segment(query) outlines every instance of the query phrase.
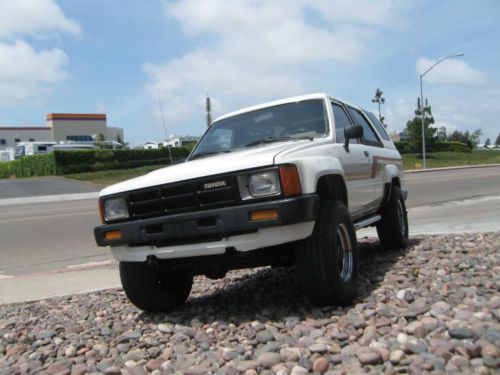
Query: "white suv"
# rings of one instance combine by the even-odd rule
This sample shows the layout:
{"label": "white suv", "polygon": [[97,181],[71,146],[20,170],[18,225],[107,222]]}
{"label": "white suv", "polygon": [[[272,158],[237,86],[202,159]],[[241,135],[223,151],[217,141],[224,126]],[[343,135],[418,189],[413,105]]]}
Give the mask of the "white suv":
{"label": "white suv", "polygon": [[215,120],[202,137],[186,161],[106,188],[99,193],[103,224],[94,229],[97,245],[110,247],[116,259],[120,261],[120,274],[124,290],[133,304],[147,311],[167,311],[184,303],[190,293],[194,275],[201,274],[211,278],[220,278],[233,269],[270,265],[277,266],[297,265],[307,297],[317,306],[350,304],[356,295],[358,272],[358,255],[355,230],[375,224],[383,248],[391,249],[405,248],[408,244],[408,228],[402,159],[383,127],[372,114],[356,106],[324,94],[312,94],[267,103],[228,114]]}

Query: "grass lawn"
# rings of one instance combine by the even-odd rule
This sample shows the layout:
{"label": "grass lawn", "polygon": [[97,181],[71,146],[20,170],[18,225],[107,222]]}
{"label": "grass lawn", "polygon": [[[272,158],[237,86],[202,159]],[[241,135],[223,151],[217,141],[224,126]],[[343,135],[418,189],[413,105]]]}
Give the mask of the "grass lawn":
{"label": "grass lawn", "polygon": [[[433,168],[457,166],[461,166],[485,164],[500,164],[500,151],[474,151],[470,153],[452,152],[439,152],[427,154],[427,168]],[[418,169],[414,167],[416,163],[422,164],[422,160],[420,154],[403,154],[404,170]]]}
{"label": "grass lawn", "polygon": [[145,166],[131,169],[115,170],[109,170],[94,172],[90,172],[64,175],[64,177],[78,180],[82,181],[86,181],[101,185],[106,186],[119,182],[146,174],[154,170],[165,167],[165,165],[154,165],[152,166]]}
{"label": "grass lawn", "polygon": [[[432,153],[427,155],[427,164],[428,168],[485,164],[500,164],[500,151],[474,151],[471,153],[449,152],[444,152]],[[105,171],[71,174],[65,175],[65,177],[83,181],[87,181],[105,186],[109,185],[142,175],[154,170],[164,167],[164,165],[154,165],[125,170],[109,170]],[[403,154],[404,170],[416,169],[415,166],[416,163],[423,163],[418,154]]]}

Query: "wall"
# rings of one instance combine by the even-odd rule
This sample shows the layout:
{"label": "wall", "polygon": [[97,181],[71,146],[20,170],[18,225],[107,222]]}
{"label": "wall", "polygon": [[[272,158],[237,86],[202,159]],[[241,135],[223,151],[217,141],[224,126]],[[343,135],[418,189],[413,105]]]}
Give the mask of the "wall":
{"label": "wall", "polygon": [[105,138],[108,133],[106,127],[106,120],[55,120],[47,122],[53,127],[54,142],[68,141],[68,136],[89,136],[93,138],[93,140],[99,140],[99,135],[102,134]]}
{"label": "wall", "polygon": [[31,141],[40,142],[53,142],[52,129],[47,127],[0,127],[0,143],[2,139],[6,141],[6,145],[0,144],[0,150],[1,149],[11,147],[15,147],[15,140],[19,138],[21,142],[27,142]]}

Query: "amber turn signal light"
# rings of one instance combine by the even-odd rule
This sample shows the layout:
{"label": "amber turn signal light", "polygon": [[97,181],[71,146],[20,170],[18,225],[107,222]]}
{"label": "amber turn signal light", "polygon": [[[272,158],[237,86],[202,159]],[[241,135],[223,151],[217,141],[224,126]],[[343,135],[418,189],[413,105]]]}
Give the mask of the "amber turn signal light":
{"label": "amber turn signal light", "polygon": [[122,237],[121,231],[119,230],[115,230],[113,231],[109,231],[104,233],[104,236],[105,240],[109,241],[120,240]]}
{"label": "amber turn signal light", "polygon": [[271,209],[269,210],[265,210],[255,211],[250,213],[250,220],[252,221],[269,220],[273,220],[278,219],[279,215],[276,209]]}
{"label": "amber turn signal light", "polygon": [[300,179],[296,166],[282,166],[279,170],[280,172],[281,184],[283,192],[285,197],[289,197],[298,195],[302,194]]}

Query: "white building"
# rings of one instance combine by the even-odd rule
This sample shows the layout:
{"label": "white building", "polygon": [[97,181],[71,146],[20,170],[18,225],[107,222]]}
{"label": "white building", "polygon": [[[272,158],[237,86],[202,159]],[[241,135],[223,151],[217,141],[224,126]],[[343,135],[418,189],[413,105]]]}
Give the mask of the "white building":
{"label": "white building", "polygon": [[157,149],[165,147],[184,147],[190,145],[194,145],[198,141],[199,137],[191,136],[183,136],[171,135],[167,140],[161,141],[152,141],[146,142],[143,146],[144,149]]}
{"label": "white building", "polygon": [[123,129],[114,127],[107,127],[107,118],[106,114],[54,114],[47,114],[45,127],[38,127],[34,126],[26,127],[0,127],[0,149],[11,148],[15,147],[18,142],[90,142],[97,141],[124,142]]}
{"label": "white building", "polygon": [[398,131],[390,132],[388,133],[390,137],[393,142],[407,142],[408,140],[409,139],[407,130],[403,130],[405,131]]}

